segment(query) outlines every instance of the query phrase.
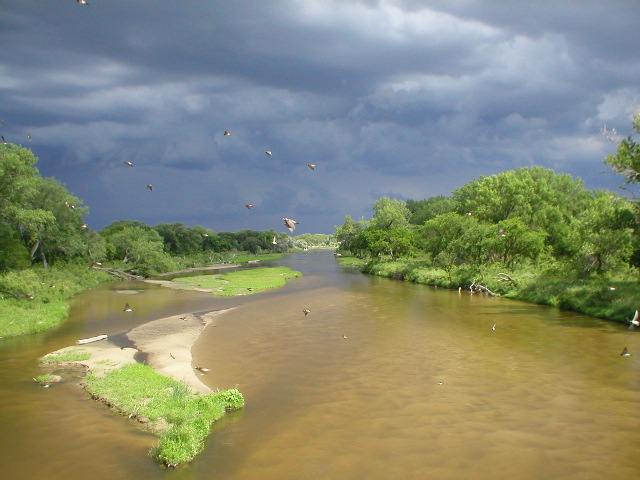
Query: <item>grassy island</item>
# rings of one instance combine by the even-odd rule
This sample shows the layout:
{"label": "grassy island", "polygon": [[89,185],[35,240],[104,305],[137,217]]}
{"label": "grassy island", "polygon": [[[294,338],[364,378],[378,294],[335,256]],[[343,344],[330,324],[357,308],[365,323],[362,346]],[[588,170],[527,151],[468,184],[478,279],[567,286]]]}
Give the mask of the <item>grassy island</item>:
{"label": "grassy island", "polygon": [[134,418],[143,423],[160,438],[159,444],[150,453],[166,466],[173,466],[190,461],[203,450],[205,440],[210,432],[212,423],[222,417],[226,410],[244,407],[244,398],[236,388],[205,395],[193,394],[185,384],[159,374],[150,367],[137,362],[112,371],[103,376],[89,375],[86,379],[86,387],[94,399],[101,401],[122,415]]}
{"label": "grassy island", "polygon": [[195,288],[209,290],[215,295],[222,296],[228,296],[243,295],[255,293],[270,289],[284,286],[288,280],[302,276],[302,274],[287,267],[267,267],[244,270],[233,272],[227,274],[194,276],[174,279],[174,281],[184,285],[184,288]]}

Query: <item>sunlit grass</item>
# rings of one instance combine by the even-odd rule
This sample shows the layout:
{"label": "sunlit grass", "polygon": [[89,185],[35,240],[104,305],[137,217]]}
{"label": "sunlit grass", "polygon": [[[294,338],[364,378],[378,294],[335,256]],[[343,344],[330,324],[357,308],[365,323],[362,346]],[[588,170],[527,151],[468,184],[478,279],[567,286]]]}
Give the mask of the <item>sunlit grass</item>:
{"label": "sunlit grass", "polygon": [[91,353],[83,349],[84,348],[71,348],[65,349],[60,352],[56,352],[48,354],[41,358],[41,361],[45,363],[50,363],[54,364],[59,363],[75,362],[85,360],[91,358]]}
{"label": "sunlit grass", "polygon": [[69,310],[69,305],[64,301],[60,301],[45,303],[31,302],[27,300],[3,299],[0,302],[0,336],[8,337],[40,332],[47,330],[63,322],[67,317]]}
{"label": "sunlit grass", "polygon": [[280,287],[285,285],[288,280],[302,276],[302,274],[287,267],[269,267],[267,268],[258,268],[233,272],[225,274],[213,275],[206,275],[178,278],[174,279],[174,281],[210,290],[214,294],[220,296],[231,296],[255,293],[269,289]]}
{"label": "sunlit grass", "polygon": [[206,395],[193,395],[185,384],[161,375],[150,367],[140,364],[132,364],[112,371],[103,376],[90,375],[86,379],[86,388],[94,397],[102,400],[123,415],[136,418],[146,424],[148,428],[160,437],[159,444],[150,451],[159,461],[167,465],[175,465],[189,461],[202,451],[212,423],[222,417],[227,409],[236,409],[244,406],[244,398],[237,388]]}

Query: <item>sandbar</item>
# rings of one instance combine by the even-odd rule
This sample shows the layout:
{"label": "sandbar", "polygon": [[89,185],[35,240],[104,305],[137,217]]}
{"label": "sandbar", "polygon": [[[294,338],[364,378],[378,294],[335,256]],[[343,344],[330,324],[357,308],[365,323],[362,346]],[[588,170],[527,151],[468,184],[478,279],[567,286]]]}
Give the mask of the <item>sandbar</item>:
{"label": "sandbar", "polygon": [[[90,374],[102,375],[110,371],[138,361],[141,359],[159,373],[184,383],[195,393],[207,394],[212,393],[211,389],[200,380],[201,373],[193,367],[191,349],[197,339],[206,326],[212,323],[216,316],[230,310],[226,309],[199,314],[186,313],[158,319],[136,327],[125,333],[87,344],[70,346],[57,350],[52,354],[61,354],[68,350],[81,349],[91,354],[89,359],[70,362],[84,366]],[[121,346],[123,341],[132,346]]]}

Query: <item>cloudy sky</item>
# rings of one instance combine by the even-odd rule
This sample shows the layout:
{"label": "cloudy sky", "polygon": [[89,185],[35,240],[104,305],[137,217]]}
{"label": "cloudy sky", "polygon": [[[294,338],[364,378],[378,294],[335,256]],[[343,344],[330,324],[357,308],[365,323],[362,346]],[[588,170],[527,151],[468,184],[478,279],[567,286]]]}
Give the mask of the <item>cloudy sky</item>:
{"label": "cloudy sky", "polygon": [[300,224],[298,232],[330,233],[346,216],[371,218],[373,202],[382,196],[416,200],[449,193],[473,179],[524,166],[541,165],[582,178],[589,189],[604,188],[619,192],[621,181],[602,162],[616,147],[600,133],[604,125],[624,136],[631,134],[631,118],[640,106],[640,2],[633,0],[556,1],[394,0],[89,0],[87,7],[72,0],[0,0],[0,119],[6,122],[0,128],[7,141],[32,148],[43,176],[55,176],[90,207],[89,226],[97,230],[115,220],[134,219],[148,223],[181,222],[227,232],[243,228],[285,230],[281,217],[295,218]]}

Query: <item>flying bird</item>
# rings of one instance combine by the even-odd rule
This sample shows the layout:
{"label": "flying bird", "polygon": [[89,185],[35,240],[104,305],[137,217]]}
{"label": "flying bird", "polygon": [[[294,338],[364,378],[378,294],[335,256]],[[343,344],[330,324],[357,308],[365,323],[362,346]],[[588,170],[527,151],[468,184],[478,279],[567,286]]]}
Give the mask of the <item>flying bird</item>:
{"label": "flying bird", "polygon": [[194,368],[205,374],[206,374],[210,372],[210,369],[204,367],[198,366],[194,367]]}
{"label": "flying bird", "polygon": [[627,347],[624,347],[623,351],[620,354],[620,356],[631,356],[633,355],[629,353]]}
{"label": "flying bird", "polygon": [[230,136],[231,134],[230,132],[226,131],[224,132],[224,136]]}
{"label": "flying bird", "polygon": [[133,310],[127,302],[124,309],[125,312],[132,312]]}
{"label": "flying bird", "polygon": [[77,3],[84,5],[88,5],[88,1],[86,0],[77,0]]}
{"label": "flying bird", "polygon": [[272,156],[272,151],[267,150],[265,153],[267,154],[265,155]]}
{"label": "flying bird", "polygon": [[81,228],[87,228],[88,227],[86,223],[83,223],[81,226]]}
{"label": "flying bird", "polygon": [[245,206],[247,209],[251,209],[253,206],[253,204],[247,204]]}
{"label": "flying bird", "polygon": [[29,134],[28,133],[27,138],[30,142],[32,140],[32,136]]}
{"label": "flying bird", "polygon": [[2,136],[2,140],[3,144],[5,144],[6,146],[7,142],[8,141],[6,141],[4,136]]}
{"label": "flying bird", "polygon": [[308,163],[308,167],[313,170],[315,170],[316,164],[314,164],[310,163],[309,165]]}
{"label": "flying bird", "polygon": [[640,314],[638,310],[636,310],[634,316],[632,320],[630,320],[630,326],[629,328],[630,330],[640,326]]}
{"label": "flying bird", "polygon": [[274,235],[272,242],[271,242],[273,245],[277,245],[276,237]]}
{"label": "flying bird", "polygon": [[153,185],[151,184],[147,184],[146,188],[151,191],[153,190]]}
{"label": "flying bird", "polygon": [[133,167],[133,163],[130,161],[124,161],[123,163],[131,167]]}
{"label": "flying bird", "polygon": [[306,317],[310,312],[310,310],[306,309],[304,309],[303,312]]}
{"label": "flying bird", "polygon": [[297,223],[298,225],[300,223],[296,221],[295,220],[284,217],[283,220],[286,227],[287,228],[292,232],[295,231],[296,227]]}
{"label": "flying bird", "polygon": [[209,235],[205,233],[203,233],[202,236],[204,237],[208,237]]}

